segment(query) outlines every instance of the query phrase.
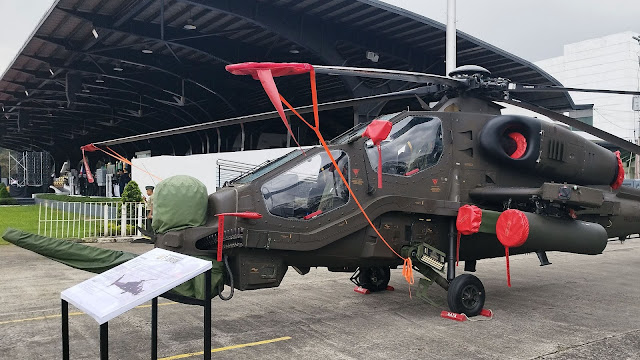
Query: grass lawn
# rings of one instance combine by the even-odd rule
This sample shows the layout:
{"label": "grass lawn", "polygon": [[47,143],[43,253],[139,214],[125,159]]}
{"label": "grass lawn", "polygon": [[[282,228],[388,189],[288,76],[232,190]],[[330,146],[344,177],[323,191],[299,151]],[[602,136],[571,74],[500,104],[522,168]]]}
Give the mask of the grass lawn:
{"label": "grass lawn", "polygon": [[[0,237],[8,227],[16,228],[25,231],[34,233],[38,233],[38,206],[34,205],[30,205],[28,206],[4,206],[0,207]],[[9,243],[0,238],[0,245],[8,244]]]}
{"label": "grass lawn", "polygon": [[[104,234],[104,223],[102,219],[96,218],[90,219],[81,215],[69,212],[43,207],[41,210],[39,205],[30,205],[26,206],[0,206],[0,241],[0,245],[10,244],[2,239],[1,236],[9,226],[10,227],[28,232],[38,234],[39,229],[38,224],[40,211],[43,218],[52,219],[41,224],[41,235],[56,238],[77,238],[90,237]],[[121,234],[119,222],[110,220],[107,235],[115,236]],[[127,225],[127,234],[136,234],[135,225],[131,223]]]}

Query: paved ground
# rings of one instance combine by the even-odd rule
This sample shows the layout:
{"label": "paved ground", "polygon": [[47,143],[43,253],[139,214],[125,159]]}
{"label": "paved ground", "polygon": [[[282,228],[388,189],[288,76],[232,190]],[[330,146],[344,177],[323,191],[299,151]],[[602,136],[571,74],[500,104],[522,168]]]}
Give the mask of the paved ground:
{"label": "paved ground", "polygon": [[[409,298],[408,286],[397,269],[392,272],[392,283],[397,291],[362,296],[354,292],[347,275],[313,269],[306,277],[290,271],[279,288],[237,293],[230,302],[215,300],[213,308],[213,348],[221,348],[275,339],[271,342],[230,349],[213,354],[213,358],[254,359],[423,359],[438,358],[519,359],[640,359],[640,240],[633,239],[624,244],[611,241],[603,255],[590,256],[549,253],[551,266],[539,267],[535,255],[511,257],[512,288],[506,288],[504,259],[479,261],[477,275],[484,281],[488,296],[486,306],[496,312],[493,320],[460,323],[440,318],[440,311],[446,308],[445,291],[432,287],[432,299],[442,306],[434,307],[416,298]],[[60,359],[61,349],[59,307],[59,292],[87,278],[91,274],[69,268],[9,244],[0,249],[0,359]],[[159,314],[159,356],[171,359],[202,350],[202,308],[172,303],[162,299]],[[135,309],[110,322],[110,359],[149,359],[150,307]],[[72,359],[98,359],[98,325],[86,315],[75,315],[70,318]],[[142,244],[100,244],[105,247],[142,253],[152,247]],[[202,358],[196,355],[185,358]]]}

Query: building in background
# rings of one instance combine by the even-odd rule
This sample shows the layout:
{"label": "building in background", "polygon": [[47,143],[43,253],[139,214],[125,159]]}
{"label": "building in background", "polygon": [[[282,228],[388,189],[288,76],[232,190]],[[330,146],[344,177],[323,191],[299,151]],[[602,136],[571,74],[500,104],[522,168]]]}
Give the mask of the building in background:
{"label": "building in background", "polygon": [[[627,90],[633,91],[640,90],[640,42],[634,38],[640,35],[636,32],[629,31],[564,45],[563,56],[551,58],[534,63],[554,77],[567,87],[593,88]],[[640,131],[640,111],[633,111],[632,106],[633,96],[629,95],[582,93],[572,92],[571,96],[576,103],[585,104],[593,104],[593,109],[571,111],[569,115],[634,143],[639,143]],[[636,164],[628,158],[630,175],[635,174]]]}
{"label": "building in background", "polygon": [[[567,87],[576,87],[627,90],[635,91],[640,89],[639,79],[640,75],[640,45],[634,38],[640,35],[636,32],[630,31],[564,45],[564,55],[534,63],[549,73]],[[584,104],[593,104],[593,110],[577,110],[583,113],[571,113],[571,115],[597,127],[627,140],[635,142],[640,134],[638,130],[638,113],[632,110],[632,95],[627,95],[582,93],[570,92],[574,102]]]}

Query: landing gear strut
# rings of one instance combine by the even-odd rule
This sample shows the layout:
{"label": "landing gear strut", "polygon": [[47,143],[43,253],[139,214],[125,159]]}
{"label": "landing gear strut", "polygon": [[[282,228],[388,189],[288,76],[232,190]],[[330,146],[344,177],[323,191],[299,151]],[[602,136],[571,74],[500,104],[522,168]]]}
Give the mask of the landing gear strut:
{"label": "landing gear strut", "polygon": [[[482,311],[486,297],[484,287],[482,283],[476,276],[469,274],[463,274],[456,277],[455,272],[455,266],[457,241],[456,237],[457,236],[455,219],[450,221],[449,236],[449,251],[447,254],[447,280],[450,282],[447,290],[447,300],[449,308],[452,312],[459,313],[463,313],[469,317],[477,316]],[[475,271],[475,263],[473,267]]]}
{"label": "landing gear strut", "polygon": [[485,299],[485,292],[483,284],[476,276],[469,274],[463,274],[451,280],[447,293],[447,297],[448,305],[451,311],[457,313],[463,313],[469,317],[478,315],[483,310]]}

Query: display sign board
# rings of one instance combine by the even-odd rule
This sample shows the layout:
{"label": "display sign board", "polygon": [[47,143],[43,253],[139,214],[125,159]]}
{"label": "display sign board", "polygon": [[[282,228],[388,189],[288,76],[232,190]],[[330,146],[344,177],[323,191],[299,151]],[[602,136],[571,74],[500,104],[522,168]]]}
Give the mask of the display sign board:
{"label": "display sign board", "polygon": [[129,261],[65,290],[61,294],[62,299],[72,304],[95,319],[98,323],[102,324],[135,307],[154,298],[212,268],[212,262],[161,249],[155,248]]}

